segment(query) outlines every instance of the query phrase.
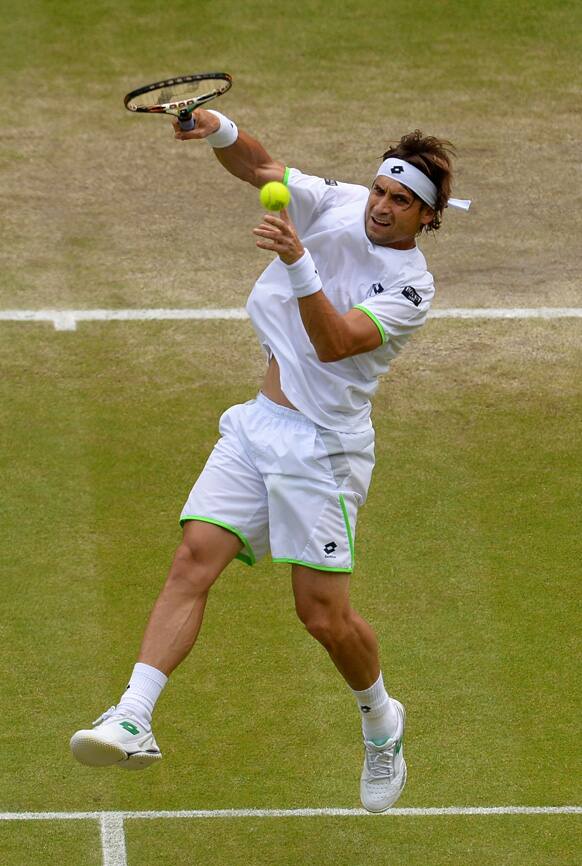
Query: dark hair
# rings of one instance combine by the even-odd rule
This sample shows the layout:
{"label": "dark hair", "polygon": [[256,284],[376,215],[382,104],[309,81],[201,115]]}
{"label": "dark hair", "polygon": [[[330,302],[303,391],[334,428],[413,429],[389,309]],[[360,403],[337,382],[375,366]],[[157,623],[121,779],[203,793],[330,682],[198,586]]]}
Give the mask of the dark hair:
{"label": "dark hair", "polygon": [[443,211],[451,192],[452,182],[452,157],[456,155],[455,146],[449,141],[439,139],[433,136],[424,136],[420,129],[403,136],[399,142],[390,147],[383,155],[383,160],[393,157],[407,161],[429,177],[437,187],[437,197],[434,209],[434,217],[430,224],[422,226],[421,230],[437,231],[441,224]]}

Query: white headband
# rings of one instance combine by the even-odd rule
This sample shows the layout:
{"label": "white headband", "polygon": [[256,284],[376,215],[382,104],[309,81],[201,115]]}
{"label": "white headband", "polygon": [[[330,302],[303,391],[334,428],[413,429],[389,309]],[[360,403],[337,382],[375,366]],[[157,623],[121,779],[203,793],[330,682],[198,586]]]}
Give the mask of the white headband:
{"label": "white headband", "polygon": [[[392,157],[385,160],[376,174],[392,178],[413,191],[418,197],[432,208],[435,207],[437,196],[437,186],[424,173],[411,164],[401,159]],[[464,210],[468,210],[472,200],[465,200],[449,198],[448,205]]]}

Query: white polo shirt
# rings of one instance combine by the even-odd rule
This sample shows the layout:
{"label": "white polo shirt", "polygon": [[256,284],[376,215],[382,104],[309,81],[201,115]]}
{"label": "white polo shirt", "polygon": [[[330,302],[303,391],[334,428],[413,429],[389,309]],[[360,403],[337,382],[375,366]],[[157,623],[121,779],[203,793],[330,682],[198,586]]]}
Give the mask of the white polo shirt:
{"label": "white polo shirt", "polygon": [[318,425],[335,431],[360,432],[370,427],[371,399],[377,388],[379,376],[387,372],[391,361],[414,332],[425,323],[434,292],[433,278],[427,270],[425,258],[418,248],[399,250],[374,244],[366,237],[364,217],[369,191],[366,187],[305,175],[296,169],[287,169],[285,179],[291,193],[289,213],[303,244],[310,252],[321,277],[324,293],[342,316],[355,307],[371,317],[380,331],[384,342],[375,350],[333,362],[320,361],[303,325],[285,266],[278,257],[267,267],[254,286],[247,303],[247,310],[260,341],[268,356],[274,355],[279,363],[282,390],[295,407]]}

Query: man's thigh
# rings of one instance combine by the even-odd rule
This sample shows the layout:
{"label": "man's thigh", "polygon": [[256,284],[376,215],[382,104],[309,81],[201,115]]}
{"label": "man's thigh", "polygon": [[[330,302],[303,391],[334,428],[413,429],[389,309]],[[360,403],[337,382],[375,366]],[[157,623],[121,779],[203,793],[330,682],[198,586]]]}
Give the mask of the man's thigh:
{"label": "man's thigh", "polygon": [[180,521],[183,526],[193,523],[207,523],[230,532],[242,542],[236,557],[251,566],[269,550],[267,492],[262,477],[241,446],[235,431],[225,424],[221,428],[223,435],[214,448],[206,464],[192,489],[182,510]]}
{"label": "man's thigh", "polygon": [[320,612],[325,612],[326,616],[340,614],[348,609],[350,605],[349,598],[350,574],[346,572],[330,573],[300,565],[293,565],[291,570],[292,580],[292,585],[297,613],[302,620],[308,619]]}
{"label": "man's thigh", "polygon": [[274,562],[287,563],[333,573],[352,572],[354,565],[354,542],[358,508],[358,496],[345,486],[343,490],[336,488],[327,478],[318,479],[281,475],[273,475],[266,478],[268,496],[270,527],[270,545]]}
{"label": "man's thigh", "polygon": [[242,550],[243,544],[239,537],[232,532],[215,524],[196,520],[184,522],[182,544],[186,547],[195,561],[218,576],[226,567]]}
{"label": "man's thigh", "polygon": [[[264,476],[268,494],[271,551],[274,562],[288,562],[324,571],[340,573],[352,571],[354,567],[356,523],[359,508],[365,501],[374,465],[374,429],[357,434],[338,433],[313,427],[301,431],[289,425],[289,429],[283,428],[277,441],[279,464],[274,459]],[[288,451],[295,460],[288,459]]]}

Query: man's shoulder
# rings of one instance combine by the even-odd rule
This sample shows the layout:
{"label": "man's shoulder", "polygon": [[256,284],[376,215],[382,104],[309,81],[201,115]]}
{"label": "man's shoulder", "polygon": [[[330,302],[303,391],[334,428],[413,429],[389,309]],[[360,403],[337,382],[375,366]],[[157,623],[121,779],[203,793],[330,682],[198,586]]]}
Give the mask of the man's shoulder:
{"label": "man's shoulder", "polygon": [[374,305],[391,305],[394,301],[419,310],[426,309],[434,297],[435,291],[433,275],[428,271],[424,257],[418,249],[410,250],[410,255],[394,257],[389,248],[385,248],[386,252],[380,255],[380,266],[377,277],[366,287],[361,303],[366,304],[370,302]]}
{"label": "man's shoulder", "polygon": [[285,177],[285,181],[293,195],[294,188],[299,191],[306,190],[316,191],[330,201],[335,203],[350,199],[357,200],[368,196],[369,190],[365,186],[338,179],[333,176],[323,176],[308,174],[296,168],[288,168]]}

